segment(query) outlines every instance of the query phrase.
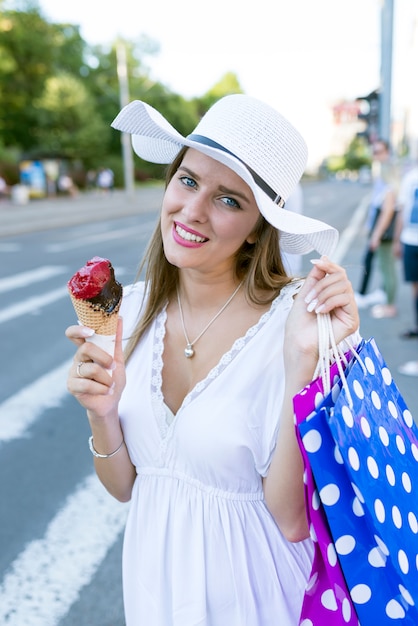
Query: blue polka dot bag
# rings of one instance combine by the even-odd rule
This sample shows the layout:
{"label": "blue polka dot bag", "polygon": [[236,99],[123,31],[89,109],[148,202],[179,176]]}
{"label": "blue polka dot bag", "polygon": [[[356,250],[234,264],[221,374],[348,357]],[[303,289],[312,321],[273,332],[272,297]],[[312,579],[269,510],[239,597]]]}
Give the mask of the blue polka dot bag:
{"label": "blue polka dot bag", "polygon": [[[317,399],[315,410],[304,420],[299,420],[298,427],[301,448],[306,455],[315,482],[318,504],[308,502],[306,507],[318,506],[323,510],[333,540],[333,544],[360,626],[376,625],[387,626],[401,623],[405,626],[418,626],[418,429],[374,340],[362,341],[344,370],[339,369],[339,374],[330,391]],[[314,619],[305,619],[304,626],[316,625]],[[330,626],[335,623],[330,619],[325,623]]]}
{"label": "blue polka dot bag", "polygon": [[[359,622],[338,558],[323,506],[320,500],[307,453],[304,447],[298,426],[304,422],[308,416],[314,417],[318,404],[322,404],[325,395],[323,378],[319,376],[294,397],[293,401],[295,414],[296,434],[304,463],[304,474],[306,513],[314,548],[314,555],[311,573],[306,588],[299,622],[300,626],[358,626]],[[335,363],[330,367],[330,380],[338,378],[338,369]]]}

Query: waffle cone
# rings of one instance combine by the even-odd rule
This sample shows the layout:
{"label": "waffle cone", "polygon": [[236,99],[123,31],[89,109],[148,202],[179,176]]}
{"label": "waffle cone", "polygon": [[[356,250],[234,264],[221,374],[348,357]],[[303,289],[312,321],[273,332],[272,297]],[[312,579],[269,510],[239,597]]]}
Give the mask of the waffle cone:
{"label": "waffle cone", "polygon": [[91,303],[85,300],[75,298],[70,292],[71,300],[79,322],[83,325],[93,329],[98,335],[114,335],[116,332],[120,303],[111,314],[107,314],[103,311],[94,309]]}

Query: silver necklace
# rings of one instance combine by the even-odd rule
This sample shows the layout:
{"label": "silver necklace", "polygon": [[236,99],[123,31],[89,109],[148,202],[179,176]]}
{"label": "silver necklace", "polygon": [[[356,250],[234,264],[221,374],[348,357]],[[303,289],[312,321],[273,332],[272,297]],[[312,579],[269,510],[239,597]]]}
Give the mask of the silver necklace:
{"label": "silver necklace", "polygon": [[177,294],[178,304],[181,322],[185,339],[186,339],[186,347],[184,351],[185,358],[191,358],[194,356],[195,352],[193,348],[194,344],[199,340],[208,329],[227,307],[235,296],[243,283],[241,282],[226,302],[213,318],[209,322],[196,338],[192,341],[189,340],[185,326],[182,307],[178,287],[177,290]]}

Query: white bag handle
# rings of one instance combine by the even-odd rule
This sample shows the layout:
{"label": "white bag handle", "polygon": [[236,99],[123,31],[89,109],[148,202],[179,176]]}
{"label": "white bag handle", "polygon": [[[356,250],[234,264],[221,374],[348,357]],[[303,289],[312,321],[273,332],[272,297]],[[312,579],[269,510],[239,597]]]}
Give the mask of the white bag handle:
{"label": "white bag handle", "polygon": [[[353,405],[344,370],[348,363],[345,353],[348,350],[363,364],[355,348],[355,336],[352,335],[337,345],[332,326],[331,317],[329,313],[317,313],[319,358],[314,377],[321,376],[324,390],[324,395],[328,395],[331,390],[330,367],[332,363],[336,363],[343,387],[345,390],[349,404]],[[357,332],[357,339],[359,337]]]}

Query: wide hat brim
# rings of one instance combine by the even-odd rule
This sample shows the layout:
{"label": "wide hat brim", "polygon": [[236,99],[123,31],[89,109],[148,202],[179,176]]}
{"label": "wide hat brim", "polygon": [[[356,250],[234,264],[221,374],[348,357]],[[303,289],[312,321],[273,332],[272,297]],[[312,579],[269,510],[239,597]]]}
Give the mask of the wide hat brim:
{"label": "wide hat brim", "polygon": [[[244,163],[227,151],[203,144],[190,138],[182,136],[158,111],[143,101],[133,101],[122,109],[112,123],[112,127],[132,135],[132,145],[136,154],[144,160],[155,163],[168,164],[173,161],[181,149],[185,146],[195,149],[220,162],[231,169],[245,181],[251,189],[260,212],[268,222],[278,229],[281,250],[295,254],[305,254],[315,250],[321,254],[331,256],[338,242],[338,231],[326,223],[280,207],[261,189]],[[296,177],[294,187],[299,181]],[[301,170],[299,176],[303,175]]]}

